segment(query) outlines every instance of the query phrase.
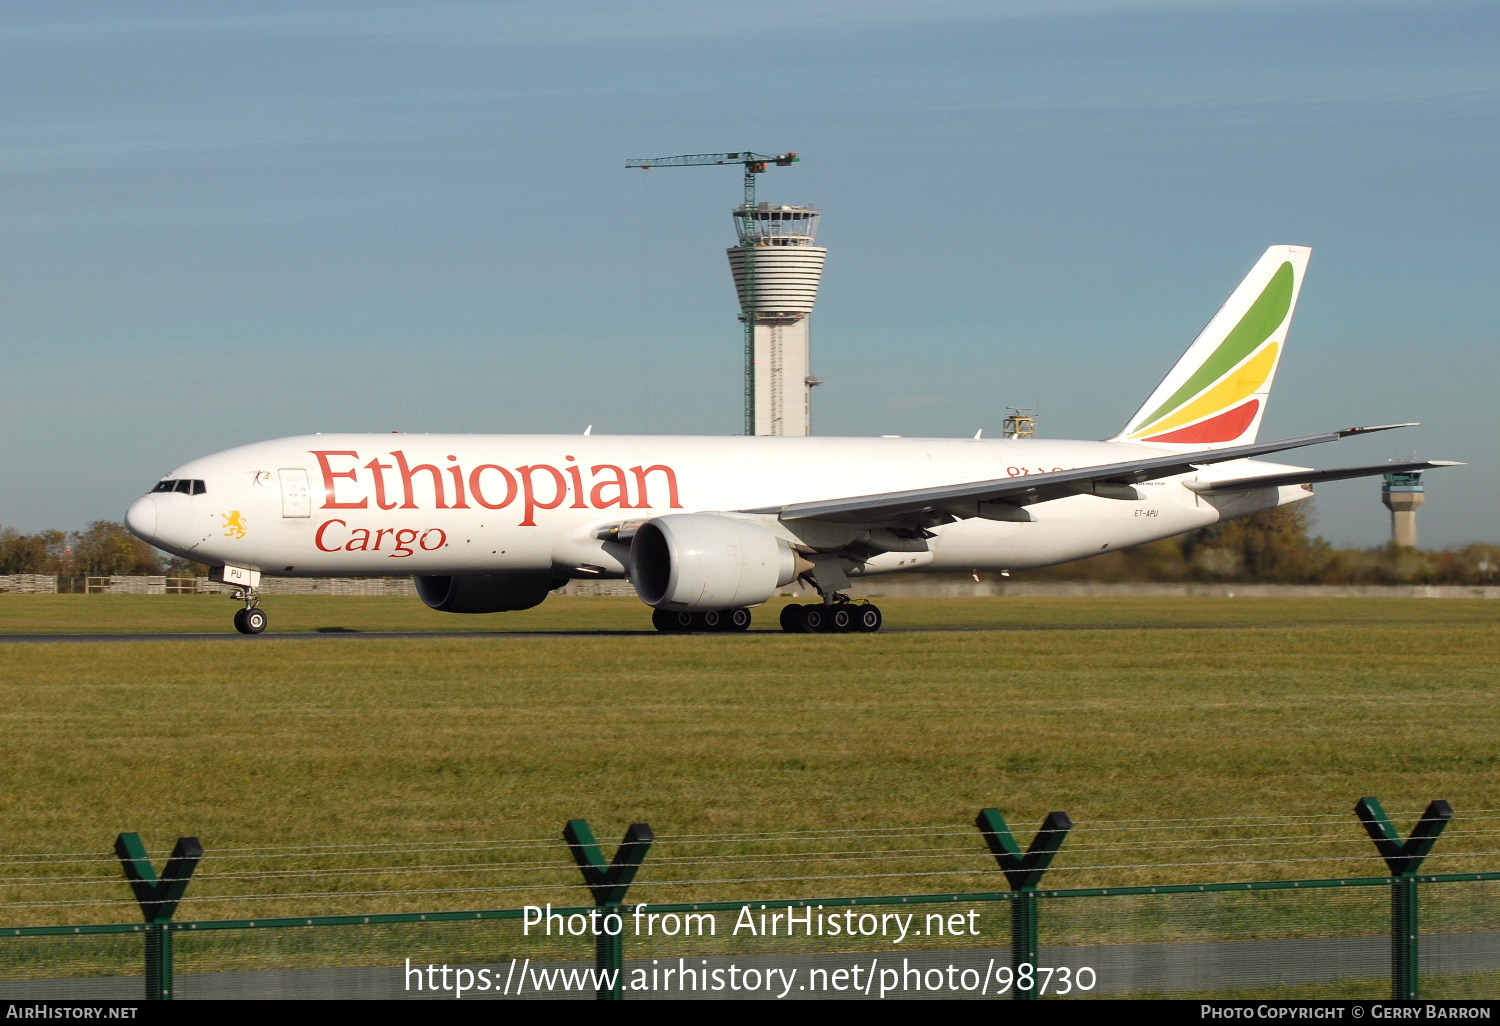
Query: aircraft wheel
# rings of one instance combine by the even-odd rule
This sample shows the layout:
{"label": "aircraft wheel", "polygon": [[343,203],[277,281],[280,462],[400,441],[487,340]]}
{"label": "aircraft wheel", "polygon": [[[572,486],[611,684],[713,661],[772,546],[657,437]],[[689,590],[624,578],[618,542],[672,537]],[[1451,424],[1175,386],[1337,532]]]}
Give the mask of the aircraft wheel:
{"label": "aircraft wheel", "polygon": [[828,631],[829,616],[821,604],[806,604],[801,607],[800,623],[802,631],[806,633],[824,633]]}
{"label": "aircraft wheel", "polygon": [[834,607],[828,615],[826,629],[831,633],[841,633],[851,630],[855,622],[855,616],[845,604]]}
{"label": "aircraft wheel", "polygon": [[721,611],[713,610],[694,614],[694,629],[701,631],[714,632],[726,630],[726,614]]}
{"label": "aircraft wheel", "polygon": [[858,632],[871,633],[879,631],[883,623],[883,616],[878,606],[867,604],[857,608],[854,615],[854,630]]}
{"label": "aircraft wheel", "polygon": [[727,611],[724,615],[724,631],[741,632],[748,630],[752,621],[752,615],[749,609],[739,608]]}
{"label": "aircraft wheel", "polygon": [[233,621],[236,629],[239,633],[252,635],[263,633],[268,623],[268,618],[265,612],[258,608],[240,609],[234,616]]}
{"label": "aircraft wheel", "polygon": [[692,629],[693,625],[691,614],[661,609],[654,609],[652,615],[652,624],[658,631],[666,633],[681,633]]}
{"label": "aircraft wheel", "polygon": [[780,626],[783,631],[792,633],[801,632],[800,615],[802,607],[797,603],[785,605],[780,612],[779,619]]}

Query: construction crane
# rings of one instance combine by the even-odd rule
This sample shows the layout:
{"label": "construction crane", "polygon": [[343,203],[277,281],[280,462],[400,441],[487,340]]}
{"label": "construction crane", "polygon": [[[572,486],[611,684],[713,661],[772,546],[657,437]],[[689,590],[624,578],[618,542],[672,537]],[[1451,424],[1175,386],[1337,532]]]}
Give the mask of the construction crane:
{"label": "construction crane", "polygon": [[[650,159],[627,159],[627,168],[677,167],[738,164],[744,167],[744,226],[754,226],[751,214],[756,208],[756,175],[764,172],[772,165],[786,167],[801,160],[795,152],[771,155],[743,151],[730,153],[683,155]],[[741,292],[742,317],[745,327],[744,358],[745,392],[745,435],[755,434],[755,317],[756,303],[754,250],[757,244],[755,232],[741,228],[739,244],[745,251],[745,284]]]}

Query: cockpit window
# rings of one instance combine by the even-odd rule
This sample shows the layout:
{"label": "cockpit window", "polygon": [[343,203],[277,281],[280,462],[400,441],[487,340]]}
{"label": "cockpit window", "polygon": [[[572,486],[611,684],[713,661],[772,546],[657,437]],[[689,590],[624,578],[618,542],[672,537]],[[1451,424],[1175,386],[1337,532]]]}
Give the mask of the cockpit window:
{"label": "cockpit window", "polygon": [[176,492],[193,495],[200,495],[206,493],[206,486],[204,481],[199,479],[163,479],[152,489],[152,493],[159,493]]}

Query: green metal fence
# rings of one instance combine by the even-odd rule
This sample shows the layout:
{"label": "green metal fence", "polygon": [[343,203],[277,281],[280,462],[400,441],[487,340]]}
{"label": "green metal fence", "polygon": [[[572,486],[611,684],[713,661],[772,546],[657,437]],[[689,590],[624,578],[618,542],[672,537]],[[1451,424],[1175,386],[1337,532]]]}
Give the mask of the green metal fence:
{"label": "green metal fence", "polygon": [[1405,841],[1396,835],[1378,802],[1365,798],[1357,812],[1392,872],[1388,876],[1060,889],[1041,886],[1073,824],[1054,812],[1024,853],[997,811],[984,809],[976,822],[1010,889],[978,892],[643,904],[629,895],[655,838],[645,824],[634,825],[610,861],[582,820],[569,823],[564,835],[594,906],[181,921],[173,917],[202,852],[191,837],[180,840],[159,880],[134,835],[122,835],[116,847],[145,922],[0,929],[0,997],[15,999],[372,998],[391,999],[698,997],[980,997],[1010,999],[1098,997],[1248,998],[1493,998],[1500,995],[1500,872],[1425,874],[1418,872],[1453,810],[1434,802]]}
{"label": "green metal fence", "polygon": [[[622,906],[617,959],[603,952],[593,935],[545,937],[523,929],[526,909],[7,929],[0,951],[0,996],[63,999],[575,997],[682,994],[704,996],[886,996],[1294,998],[1299,997],[1389,998],[1408,985],[1407,998],[1494,998],[1500,989],[1500,873],[1218,884],[647,905],[657,927],[675,917],[675,935],[636,933],[633,907]],[[1008,944],[1015,922],[1036,923],[1039,943],[1033,954]],[[1428,931],[1412,934],[1403,908],[1408,888],[1419,894]],[[881,919],[909,916],[910,934],[898,945],[879,932]],[[779,915],[776,936],[732,932],[734,924]],[[563,918],[590,915],[591,907],[550,910]],[[827,932],[833,922],[852,924],[855,936]]]}

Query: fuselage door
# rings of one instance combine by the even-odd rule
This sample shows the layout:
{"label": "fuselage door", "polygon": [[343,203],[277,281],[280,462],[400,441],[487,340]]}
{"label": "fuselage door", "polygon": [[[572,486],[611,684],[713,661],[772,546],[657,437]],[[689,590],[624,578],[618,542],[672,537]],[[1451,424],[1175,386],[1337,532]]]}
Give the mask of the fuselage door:
{"label": "fuselage door", "polygon": [[284,518],[308,518],[311,513],[311,502],[308,472],[303,468],[283,468],[278,471],[281,484]]}

